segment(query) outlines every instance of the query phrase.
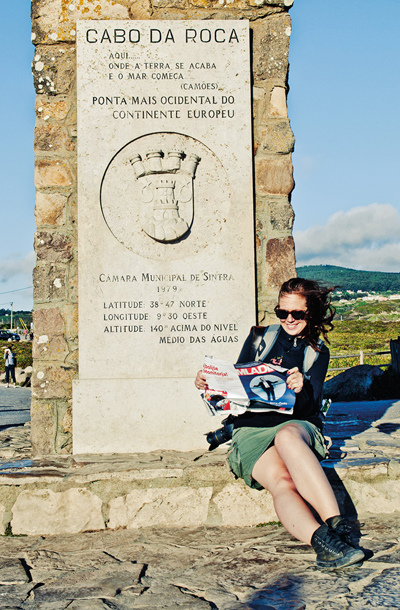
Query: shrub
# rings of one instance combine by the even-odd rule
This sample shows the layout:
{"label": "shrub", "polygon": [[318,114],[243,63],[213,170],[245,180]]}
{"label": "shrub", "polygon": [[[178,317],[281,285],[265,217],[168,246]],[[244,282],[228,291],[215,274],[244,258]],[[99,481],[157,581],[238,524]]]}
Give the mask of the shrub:
{"label": "shrub", "polygon": [[16,366],[24,369],[28,366],[32,366],[32,341],[27,341],[13,342],[11,343],[7,341],[0,341],[0,352],[2,361],[0,364],[0,369],[4,372],[4,348],[12,346],[12,349],[16,357]]}

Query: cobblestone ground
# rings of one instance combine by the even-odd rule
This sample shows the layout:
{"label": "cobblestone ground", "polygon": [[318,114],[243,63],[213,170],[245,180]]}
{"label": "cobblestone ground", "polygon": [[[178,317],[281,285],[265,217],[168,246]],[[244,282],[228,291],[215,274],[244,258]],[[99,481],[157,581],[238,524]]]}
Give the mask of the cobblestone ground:
{"label": "cobblestone ground", "polygon": [[398,514],[370,518],[361,524],[361,548],[368,549],[369,559],[361,565],[344,570],[324,571],[315,566],[313,549],[294,540],[279,525],[273,524],[252,528],[146,529],[129,531],[125,530],[47,537],[0,537],[0,608],[14,609],[68,610],[154,610],[332,610],[373,608],[377,610],[397,610],[400,606],[400,530]]}

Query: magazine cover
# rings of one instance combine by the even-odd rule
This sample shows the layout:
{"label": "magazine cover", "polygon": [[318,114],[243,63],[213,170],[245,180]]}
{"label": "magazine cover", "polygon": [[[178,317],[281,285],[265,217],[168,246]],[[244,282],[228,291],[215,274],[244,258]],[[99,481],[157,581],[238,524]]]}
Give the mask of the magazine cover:
{"label": "magazine cover", "polygon": [[[287,369],[273,365],[257,362],[234,365],[237,371],[242,384],[250,402],[249,410],[260,411],[267,411],[271,410],[278,411],[285,414],[292,414],[295,401],[295,393],[287,387],[286,381],[287,377]],[[266,405],[257,407],[251,403],[258,401]]]}
{"label": "magazine cover", "polygon": [[260,412],[276,411],[286,414],[292,414],[295,401],[295,393],[286,386],[287,369],[277,366],[260,362],[245,363],[234,365],[229,362],[205,357],[203,370],[208,386],[202,397],[209,413],[213,415],[220,413],[231,412],[236,415],[248,410]]}

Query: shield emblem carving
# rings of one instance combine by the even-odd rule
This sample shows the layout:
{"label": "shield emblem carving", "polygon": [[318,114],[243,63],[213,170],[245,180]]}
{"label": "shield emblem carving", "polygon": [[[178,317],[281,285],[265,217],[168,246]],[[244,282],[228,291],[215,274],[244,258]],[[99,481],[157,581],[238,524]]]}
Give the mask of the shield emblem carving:
{"label": "shield emblem carving", "polygon": [[193,221],[194,205],[194,190],[193,185],[197,167],[201,160],[199,156],[193,153],[186,155],[184,151],[171,150],[167,151],[158,150],[146,152],[144,159],[139,153],[129,160],[134,172],[137,187],[136,192],[140,192],[140,210],[139,215],[140,225],[147,235],[160,242],[173,242],[183,237],[189,230]]}

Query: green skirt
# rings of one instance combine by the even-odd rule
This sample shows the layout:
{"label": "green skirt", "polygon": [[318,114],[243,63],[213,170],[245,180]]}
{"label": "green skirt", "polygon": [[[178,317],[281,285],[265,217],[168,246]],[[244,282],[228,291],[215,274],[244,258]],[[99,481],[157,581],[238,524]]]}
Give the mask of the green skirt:
{"label": "green skirt", "polygon": [[310,441],[310,447],[317,456],[319,460],[325,459],[326,455],[324,438],[318,427],[307,421],[294,419],[272,427],[261,428],[253,427],[244,427],[234,430],[228,460],[229,465],[232,471],[238,478],[242,478],[249,487],[260,490],[264,488],[250,476],[255,464],[264,452],[273,444],[275,436],[280,429],[286,425],[291,424],[297,424],[303,427],[308,434]]}

